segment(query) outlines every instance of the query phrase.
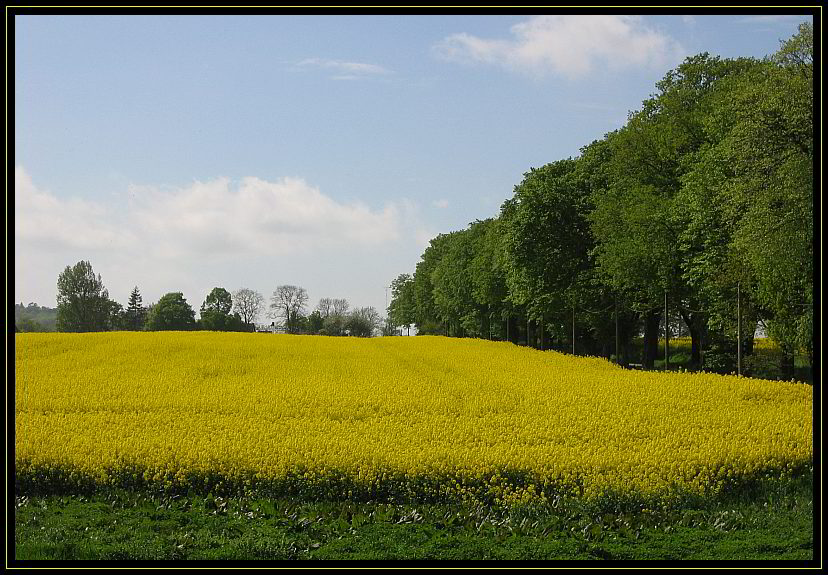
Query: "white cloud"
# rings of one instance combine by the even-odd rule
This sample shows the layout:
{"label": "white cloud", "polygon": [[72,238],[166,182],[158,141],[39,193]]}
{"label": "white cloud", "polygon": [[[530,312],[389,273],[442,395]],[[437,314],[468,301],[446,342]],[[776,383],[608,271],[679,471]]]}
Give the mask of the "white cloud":
{"label": "white cloud", "polygon": [[319,297],[346,297],[355,305],[373,305],[381,310],[385,295],[383,287],[402,270],[412,267],[435,232],[424,227],[418,203],[401,197],[380,207],[338,201],[298,177],[269,181],[251,176],[238,181],[223,178],[180,186],[129,186],[119,202],[109,203],[69,198],[38,188],[21,165],[15,168],[15,298],[54,306],[57,276],[65,267],[83,259],[91,262],[96,273],[100,273],[111,297],[123,303],[137,284],[147,305],[169,291],[181,291],[196,310],[212,287],[222,286],[232,291],[243,285],[259,291],[268,298],[277,284],[293,283],[307,288],[312,300]]}
{"label": "white cloud", "polygon": [[143,228],[151,231],[162,254],[175,254],[182,251],[195,253],[232,254],[241,252],[263,255],[283,254],[293,252],[311,252],[315,249],[336,246],[372,247],[397,239],[398,209],[392,203],[377,211],[362,204],[340,204],[299,178],[286,178],[273,182],[247,176],[235,188],[227,178],[204,183],[196,182],[186,188],[167,191],[154,190],[144,194],[135,207],[135,221]]}
{"label": "white cloud", "polygon": [[449,203],[448,199],[442,198],[432,202],[433,206],[440,209],[444,209],[448,208],[449,204]]}
{"label": "white cloud", "polygon": [[541,15],[511,26],[512,39],[484,39],[464,33],[451,35],[433,47],[438,56],[450,61],[496,65],[512,70],[539,76],[551,74],[573,78],[592,72],[600,62],[609,68],[644,66],[662,67],[677,58],[684,51],[677,42],[665,34],[645,25],[640,16],[600,15]]}
{"label": "white cloud", "polygon": [[77,199],[63,199],[36,188],[23,168],[19,166],[15,169],[15,236],[20,241],[56,247],[123,250],[130,249],[162,258],[249,255],[274,255],[298,252],[303,253],[332,246],[367,248],[380,246],[399,237],[399,208],[392,203],[378,210],[359,203],[347,204],[339,203],[299,178],[285,178],[272,182],[253,177],[244,177],[237,186],[226,178],[205,182],[196,182],[184,188],[140,186],[129,186],[129,212],[118,215],[98,203]]}
{"label": "white cloud", "polygon": [[15,235],[17,239],[48,248],[59,246],[82,249],[120,249],[134,242],[136,237],[130,232],[117,225],[115,218],[103,205],[79,199],[62,200],[46,191],[38,190],[23,167],[17,166],[15,170]]}
{"label": "white cloud", "polygon": [[317,67],[331,70],[336,73],[332,78],[339,79],[355,79],[373,76],[390,74],[391,71],[381,66],[367,63],[315,58],[310,58],[298,62],[297,65],[303,67]]}

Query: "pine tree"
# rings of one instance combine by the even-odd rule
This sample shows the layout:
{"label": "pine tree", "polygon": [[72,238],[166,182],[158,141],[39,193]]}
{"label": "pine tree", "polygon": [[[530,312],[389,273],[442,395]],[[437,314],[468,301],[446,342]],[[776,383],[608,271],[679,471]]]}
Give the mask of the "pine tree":
{"label": "pine tree", "polygon": [[126,312],[126,319],[127,329],[137,331],[143,330],[147,311],[142,305],[142,297],[137,286],[132,291],[129,300],[128,306]]}

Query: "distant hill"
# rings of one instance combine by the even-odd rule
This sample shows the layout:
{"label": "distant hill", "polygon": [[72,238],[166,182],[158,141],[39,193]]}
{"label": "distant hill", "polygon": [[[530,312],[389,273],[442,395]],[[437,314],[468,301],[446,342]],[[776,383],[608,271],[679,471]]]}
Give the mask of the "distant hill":
{"label": "distant hill", "polygon": [[25,306],[21,303],[15,305],[15,326],[22,332],[31,332],[56,331],[57,308],[42,307],[33,302]]}

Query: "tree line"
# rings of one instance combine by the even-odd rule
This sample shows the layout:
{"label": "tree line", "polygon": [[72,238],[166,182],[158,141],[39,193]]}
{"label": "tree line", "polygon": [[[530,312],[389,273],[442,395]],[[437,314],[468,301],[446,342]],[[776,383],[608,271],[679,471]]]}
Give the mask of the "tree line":
{"label": "tree line", "polygon": [[[656,84],[656,90],[621,128],[582,148],[578,157],[560,160],[528,171],[495,217],[471,223],[466,229],[439,235],[431,240],[412,274],[402,274],[393,282],[389,318],[395,326],[416,326],[418,332],[520,341],[534,346],[616,358],[621,363],[638,360],[652,368],[665,323],[685,325],[692,339],[692,364],[716,371],[732,372],[738,355],[751,355],[754,333],[760,321],[782,348],[785,372],[792,371],[794,352],[802,350],[813,363],[813,26],[807,22],[770,57],[723,59],[705,53],[690,57]],[[643,357],[631,357],[631,341],[643,334]]]}
{"label": "tree line", "polygon": [[[93,332],[122,330],[133,331],[195,330],[248,332],[257,330],[254,321],[265,309],[264,295],[247,288],[241,288],[232,294],[222,287],[214,287],[201,305],[199,319],[195,319],[195,311],[181,292],[171,292],[164,295],[155,303],[145,307],[140,291],[137,286],[132,290],[126,308],[110,298],[100,275],[95,273],[89,261],[81,261],[73,266],[68,266],[59,274],[58,283],[56,329],[60,332]],[[379,330],[383,319],[373,307],[350,309],[346,299],[322,298],[314,312],[307,313],[308,294],[304,288],[291,285],[281,285],[272,293],[269,316],[275,320],[270,326],[276,328],[276,321],[286,333],[370,337]]]}

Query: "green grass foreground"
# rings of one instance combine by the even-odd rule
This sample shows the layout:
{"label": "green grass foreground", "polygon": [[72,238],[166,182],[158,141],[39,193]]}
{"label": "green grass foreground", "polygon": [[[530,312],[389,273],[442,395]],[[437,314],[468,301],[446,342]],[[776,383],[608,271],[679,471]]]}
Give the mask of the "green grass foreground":
{"label": "green grass foreground", "polygon": [[176,496],[113,489],[90,496],[73,495],[19,496],[15,498],[15,560],[177,560],[396,559],[468,560],[485,559],[534,560],[781,560],[809,561],[813,559],[813,475],[771,485],[719,501],[682,508],[619,510],[575,500],[560,502],[555,506],[497,509],[482,505],[404,505],[346,502],[296,502],[253,497]]}

